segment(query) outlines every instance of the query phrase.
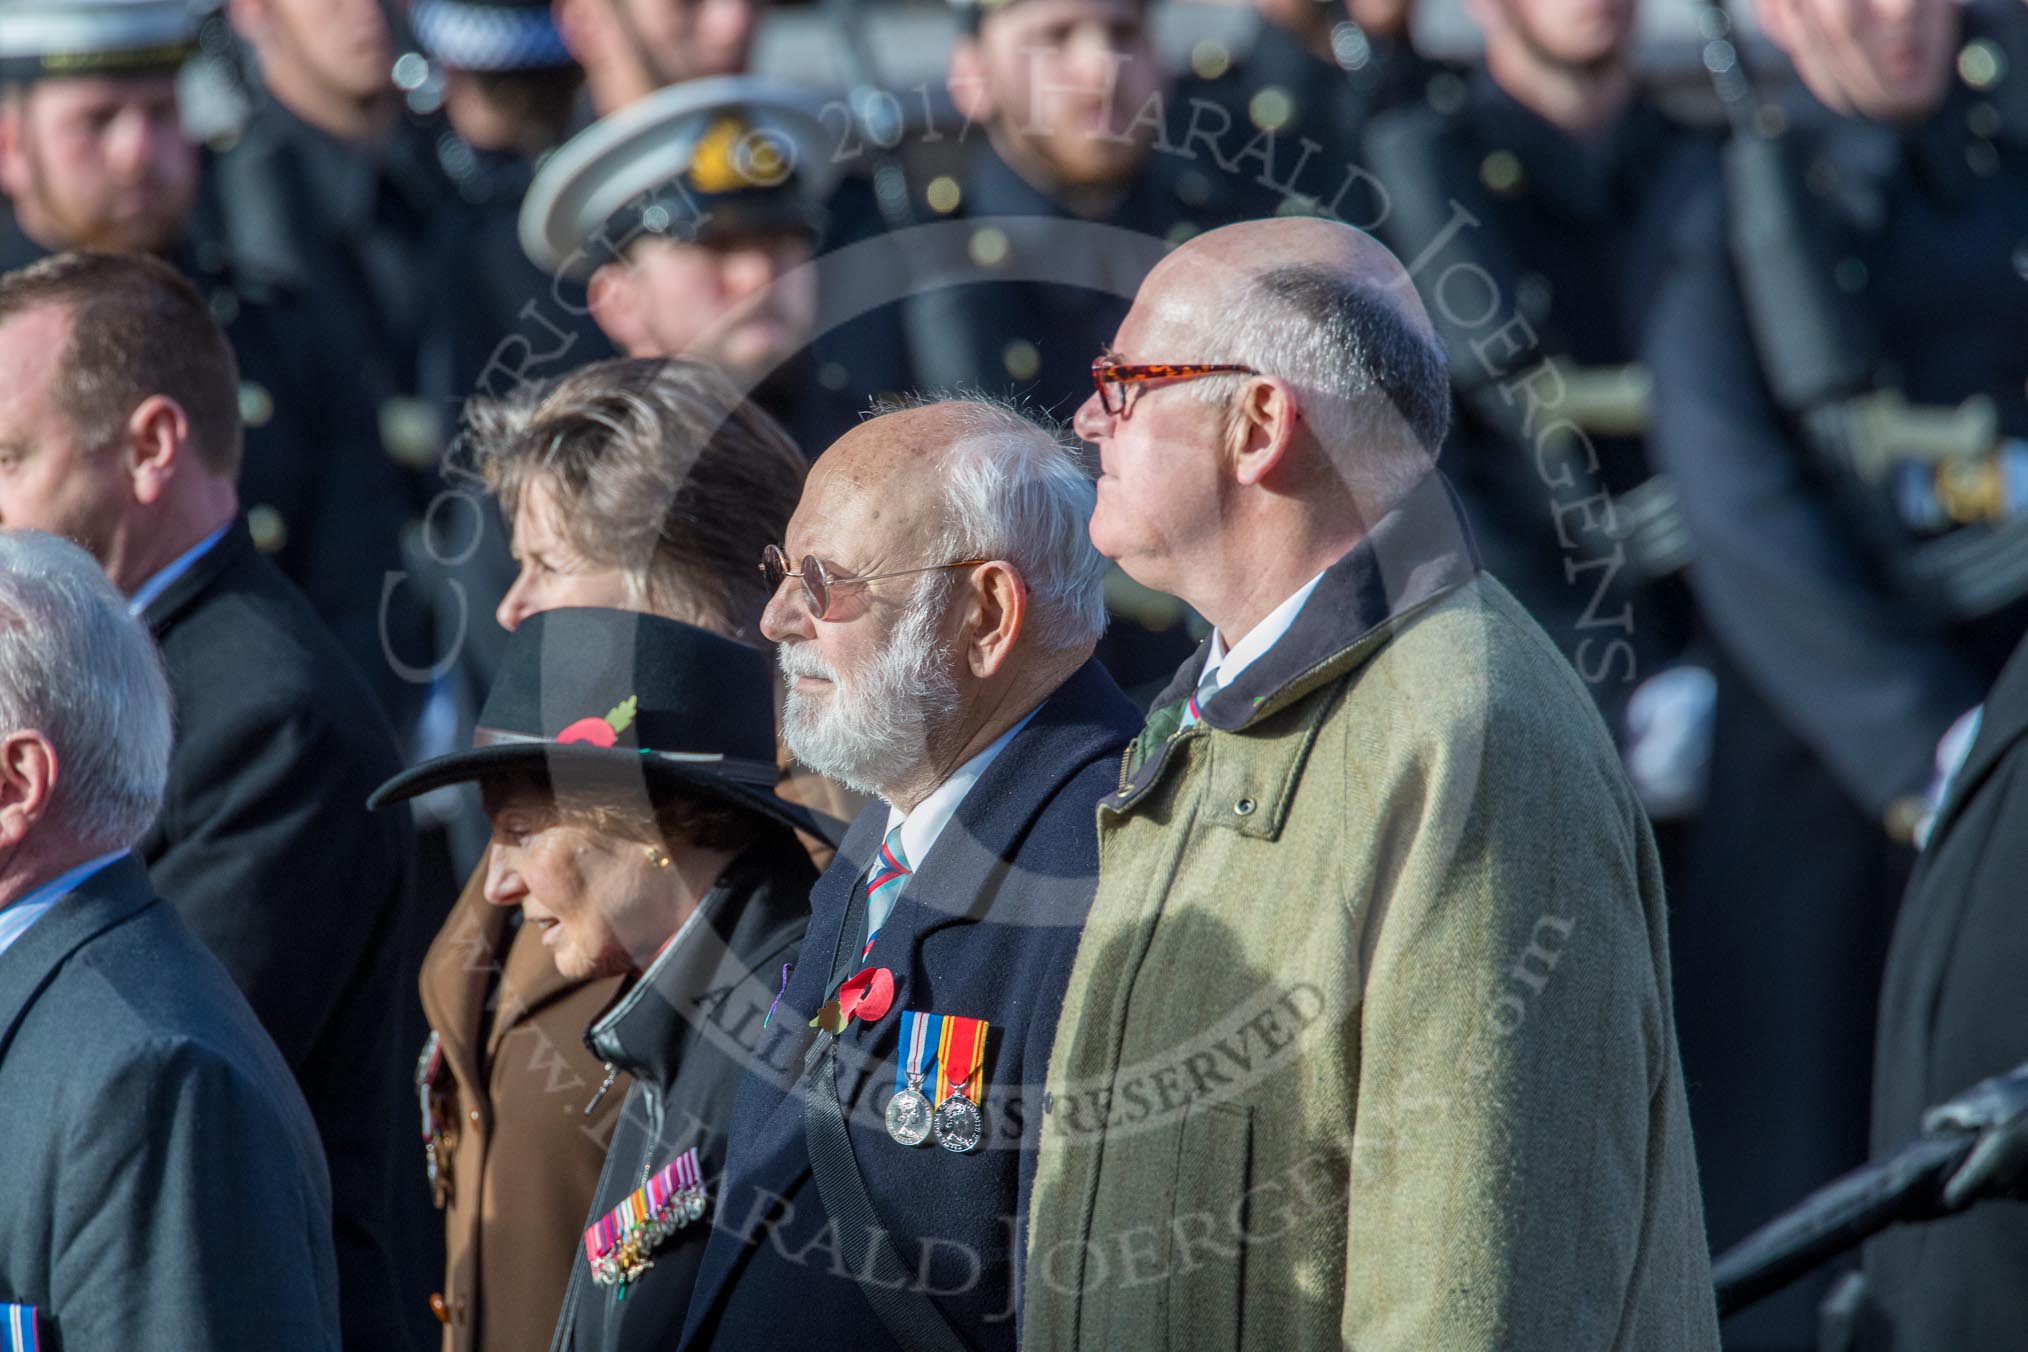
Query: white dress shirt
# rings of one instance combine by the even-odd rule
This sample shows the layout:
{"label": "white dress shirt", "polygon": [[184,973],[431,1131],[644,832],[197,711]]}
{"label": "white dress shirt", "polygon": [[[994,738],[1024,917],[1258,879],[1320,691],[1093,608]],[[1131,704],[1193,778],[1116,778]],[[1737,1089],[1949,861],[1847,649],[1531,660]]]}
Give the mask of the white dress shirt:
{"label": "white dress shirt", "polygon": [[[954,816],[962,802],[993,761],[1037,713],[1033,710],[956,770],[911,812],[905,813],[890,805],[887,831],[891,833],[897,825],[901,827],[900,849],[912,873],[919,870],[934,844]],[[899,891],[906,889],[906,883],[869,903],[869,935],[878,931],[890,914]],[[868,877],[880,866],[877,857]]]}
{"label": "white dress shirt", "polygon": [[1274,609],[1228,650],[1221,633],[1214,628],[1206,663],[1198,684],[1200,691],[1207,677],[1215,675],[1218,688],[1228,686],[1247,668],[1272,648],[1286,633],[1323,578],[1326,569],[1320,572]]}
{"label": "white dress shirt", "polygon": [[0,955],[4,953],[58,902],[104,868],[129,853],[124,849],[110,852],[77,866],[54,879],[40,886],[0,911]]}

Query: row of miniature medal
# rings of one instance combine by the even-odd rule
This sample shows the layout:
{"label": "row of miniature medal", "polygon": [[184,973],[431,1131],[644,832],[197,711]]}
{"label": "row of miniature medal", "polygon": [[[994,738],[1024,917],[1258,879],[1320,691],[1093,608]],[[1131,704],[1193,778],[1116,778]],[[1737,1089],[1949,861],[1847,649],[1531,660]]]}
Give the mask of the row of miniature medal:
{"label": "row of miniature medal", "polygon": [[984,1019],[903,1010],[900,1017],[896,1088],[884,1114],[888,1133],[899,1144],[915,1148],[933,1137],[939,1146],[962,1154],[977,1149],[983,1138],[982,1091],[984,1048],[990,1024]]}
{"label": "row of miniature medal", "polygon": [[603,1286],[617,1285],[623,1290],[653,1264],[650,1256],[672,1233],[702,1218],[708,1206],[696,1147],[686,1150],[586,1231],[583,1239],[593,1282]]}

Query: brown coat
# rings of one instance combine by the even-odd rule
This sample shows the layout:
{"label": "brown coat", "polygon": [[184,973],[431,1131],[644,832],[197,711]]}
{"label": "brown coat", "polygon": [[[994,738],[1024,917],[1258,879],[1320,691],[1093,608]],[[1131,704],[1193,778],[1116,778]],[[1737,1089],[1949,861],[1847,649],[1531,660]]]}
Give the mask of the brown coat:
{"label": "brown coat", "polygon": [[[603,1069],[582,1041],[585,1028],[613,997],[621,979],[566,980],[539,939],[509,925],[509,913],[484,901],[484,862],[468,882],[425,958],[420,983],[424,1010],[444,1049],[445,1118],[454,1134],[448,1153],[450,1189],[445,1214],[444,1352],[546,1352],[555,1327],[574,1256],[628,1081],[621,1076],[588,1119],[582,1113],[603,1079]],[[487,1009],[497,970],[497,997]]]}

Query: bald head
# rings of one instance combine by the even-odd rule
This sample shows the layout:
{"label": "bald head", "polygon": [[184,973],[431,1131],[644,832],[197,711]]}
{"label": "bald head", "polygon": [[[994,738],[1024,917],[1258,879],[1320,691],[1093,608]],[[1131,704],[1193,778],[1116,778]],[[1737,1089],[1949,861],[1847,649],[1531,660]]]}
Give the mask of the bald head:
{"label": "bald head", "polygon": [[1196,236],[1166,257],[1151,273],[1141,289],[1141,299],[1154,299],[1161,309],[1180,308],[1196,314],[1221,311],[1240,302],[1262,277],[1283,269],[1300,269],[1330,274],[1389,308],[1410,331],[1426,342],[1436,342],[1435,329],[1405,267],[1385,245],[1367,233],[1340,222],[1314,217],[1290,217],[1240,222]]}
{"label": "bald head", "polygon": [[819,513],[828,523],[835,519],[842,533],[859,547],[847,557],[828,561],[843,563],[858,573],[910,565],[905,561],[926,555],[945,524],[940,478],[934,471],[944,449],[962,433],[956,405],[946,403],[908,409],[872,418],[852,428],[826,451],[812,468],[797,519]]}
{"label": "bald head", "polygon": [[1225,227],[1184,243],[1151,271],[1115,336],[1110,356],[1120,367],[1207,366],[1226,369],[1163,378],[1143,371],[1132,382],[1088,399],[1077,415],[1078,432],[1098,448],[1102,474],[1091,534],[1098,547],[1143,585],[1181,597],[1219,625],[1254,619],[1331,561],[1428,476],[1449,426],[1450,384],[1443,346],[1405,268],[1384,246],[1355,228],[1319,219],[1279,218]]}

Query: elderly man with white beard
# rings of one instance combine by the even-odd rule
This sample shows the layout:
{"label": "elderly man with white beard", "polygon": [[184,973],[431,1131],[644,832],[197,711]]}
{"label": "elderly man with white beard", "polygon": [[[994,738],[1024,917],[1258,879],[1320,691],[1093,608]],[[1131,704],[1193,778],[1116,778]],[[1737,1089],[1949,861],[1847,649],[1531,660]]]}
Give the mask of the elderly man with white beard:
{"label": "elderly man with white beard", "polygon": [[1104,623],[1101,562],[1085,533],[1095,488],[1062,436],[996,403],[962,399],[893,410],[858,426],[817,461],[784,541],[763,563],[777,589],[762,622],[787,678],[786,742],[810,768],[882,799],[859,817],[812,895],[812,921],[736,1100],[727,1165],[681,1347],[1015,1347],[1021,1253],[1043,1074],[1097,867],[1094,804],[1112,785],[1119,754],[1140,723],[1136,712],[1091,655]]}

